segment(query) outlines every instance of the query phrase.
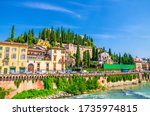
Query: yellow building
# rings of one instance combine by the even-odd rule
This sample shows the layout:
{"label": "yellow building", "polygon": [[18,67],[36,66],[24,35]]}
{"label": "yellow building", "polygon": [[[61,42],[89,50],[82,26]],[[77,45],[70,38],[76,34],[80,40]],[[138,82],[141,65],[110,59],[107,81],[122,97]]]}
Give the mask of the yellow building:
{"label": "yellow building", "polygon": [[0,73],[3,74],[7,74],[17,72],[22,73],[26,71],[27,63],[27,48],[28,48],[27,44],[18,43],[10,42],[0,42]]}
{"label": "yellow building", "polygon": [[39,46],[36,46],[32,48],[28,48],[27,65],[28,65],[27,67],[28,71],[33,72],[31,73],[36,73],[38,71],[45,71],[49,72],[58,71],[64,71],[65,69],[65,50],[64,48],[54,47],[49,49],[45,49]]}

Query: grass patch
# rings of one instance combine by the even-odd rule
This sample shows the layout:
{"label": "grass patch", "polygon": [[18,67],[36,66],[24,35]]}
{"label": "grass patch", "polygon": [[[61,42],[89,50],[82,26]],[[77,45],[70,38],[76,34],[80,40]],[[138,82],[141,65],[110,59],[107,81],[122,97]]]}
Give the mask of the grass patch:
{"label": "grass patch", "polygon": [[52,94],[55,94],[59,91],[56,89],[49,90],[45,89],[41,89],[43,90],[32,90],[24,91],[15,95],[13,98],[14,99],[29,99],[39,97],[43,97],[48,96]]}

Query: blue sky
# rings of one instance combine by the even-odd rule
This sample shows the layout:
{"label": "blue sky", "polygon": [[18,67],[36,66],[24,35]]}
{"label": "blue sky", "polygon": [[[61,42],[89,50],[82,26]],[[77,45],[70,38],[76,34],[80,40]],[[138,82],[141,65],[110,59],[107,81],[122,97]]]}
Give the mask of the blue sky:
{"label": "blue sky", "polygon": [[75,33],[84,34],[91,36],[94,40],[97,47],[101,47],[105,46],[107,49],[112,47],[112,51],[118,53],[120,52],[123,53],[125,52],[133,54],[133,56],[146,57],[150,57],[150,0],[4,0],[0,2],[0,40],[5,40],[10,36],[11,26],[15,24],[15,35],[17,36],[30,29],[34,28],[36,33],[40,32],[44,27],[52,27],[56,28],[62,26],[66,28],[71,28]]}

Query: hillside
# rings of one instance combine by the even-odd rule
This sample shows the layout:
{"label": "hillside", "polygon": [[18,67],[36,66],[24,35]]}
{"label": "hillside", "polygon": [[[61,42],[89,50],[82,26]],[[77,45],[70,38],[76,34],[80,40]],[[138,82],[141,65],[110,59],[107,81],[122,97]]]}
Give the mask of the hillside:
{"label": "hillside", "polygon": [[28,45],[33,46],[31,45],[37,44],[38,40],[41,39],[49,42],[51,46],[55,46],[58,42],[61,47],[63,42],[64,43],[70,44],[69,43],[77,45],[92,46],[92,47],[95,46],[92,38],[86,35],[82,36],[79,34],[74,33],[74,32],[69,29],[66,31],[63,27],[60,29],[61,28],[57,28],[56,31],[53,27],[51,28],[44,28],[40,33],[39,31],[38,37],[35,36],[34,31],[33,29],[28,31],[28,33],[24,32],[24,34],[22,34],[19,36],[15,38],[14,33],[15,33],[15,29],[13,25],[11,33],[11,37],[10,38],[9,37],[7,41],[19,42],[24,43],[28,43]]}

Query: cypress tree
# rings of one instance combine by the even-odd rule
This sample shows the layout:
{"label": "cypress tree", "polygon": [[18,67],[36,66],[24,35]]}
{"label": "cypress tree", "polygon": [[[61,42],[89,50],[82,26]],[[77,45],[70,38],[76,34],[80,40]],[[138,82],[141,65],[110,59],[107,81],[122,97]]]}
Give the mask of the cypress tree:
{"label": "cypress tree", "polygon": [[79,67],[81,62],[80,53],[79,43],[77,46],[76,59],[76,66]]}
{"label": "cypress tree", "polygon": [[111,49],[109,47],[109,52],[108,52],[111,57],[112,54]]}
{"label": "cypress tree", "polygon": [[95,58],[95,47],[93,47],[92,50],[92,59],[94,62]]}
{"label": "cypress tree", "polygon": [[60,36],[60,32],[59,27],[56,31],[56,41],[59,42],[60,42],[60,38],[61,40]]}
{"label": "cypress tree", "polygon": [[47,30],[47,36],[46,34],[47,41],[50,41],[50,29]]}
{"label": "cypress tree", "polygon": [[95,61],[98,61],[98,49],[96,47],[95,57]]}
{"label": "cypress tree", "polygon": [[84,67],[87,67],[88,65],[88,60],[87,51],[84,51],[83,56],[83,63]]}
{"label": "cypress tree", "polygon": [[88,49],[87,54],[87,65],[89,68],[90,64],[90,53]]}
{"label": "cypress tree", "polygon": [[13,24],[11,32],[11,39],[14,39],[14,34],[15,28]]}

